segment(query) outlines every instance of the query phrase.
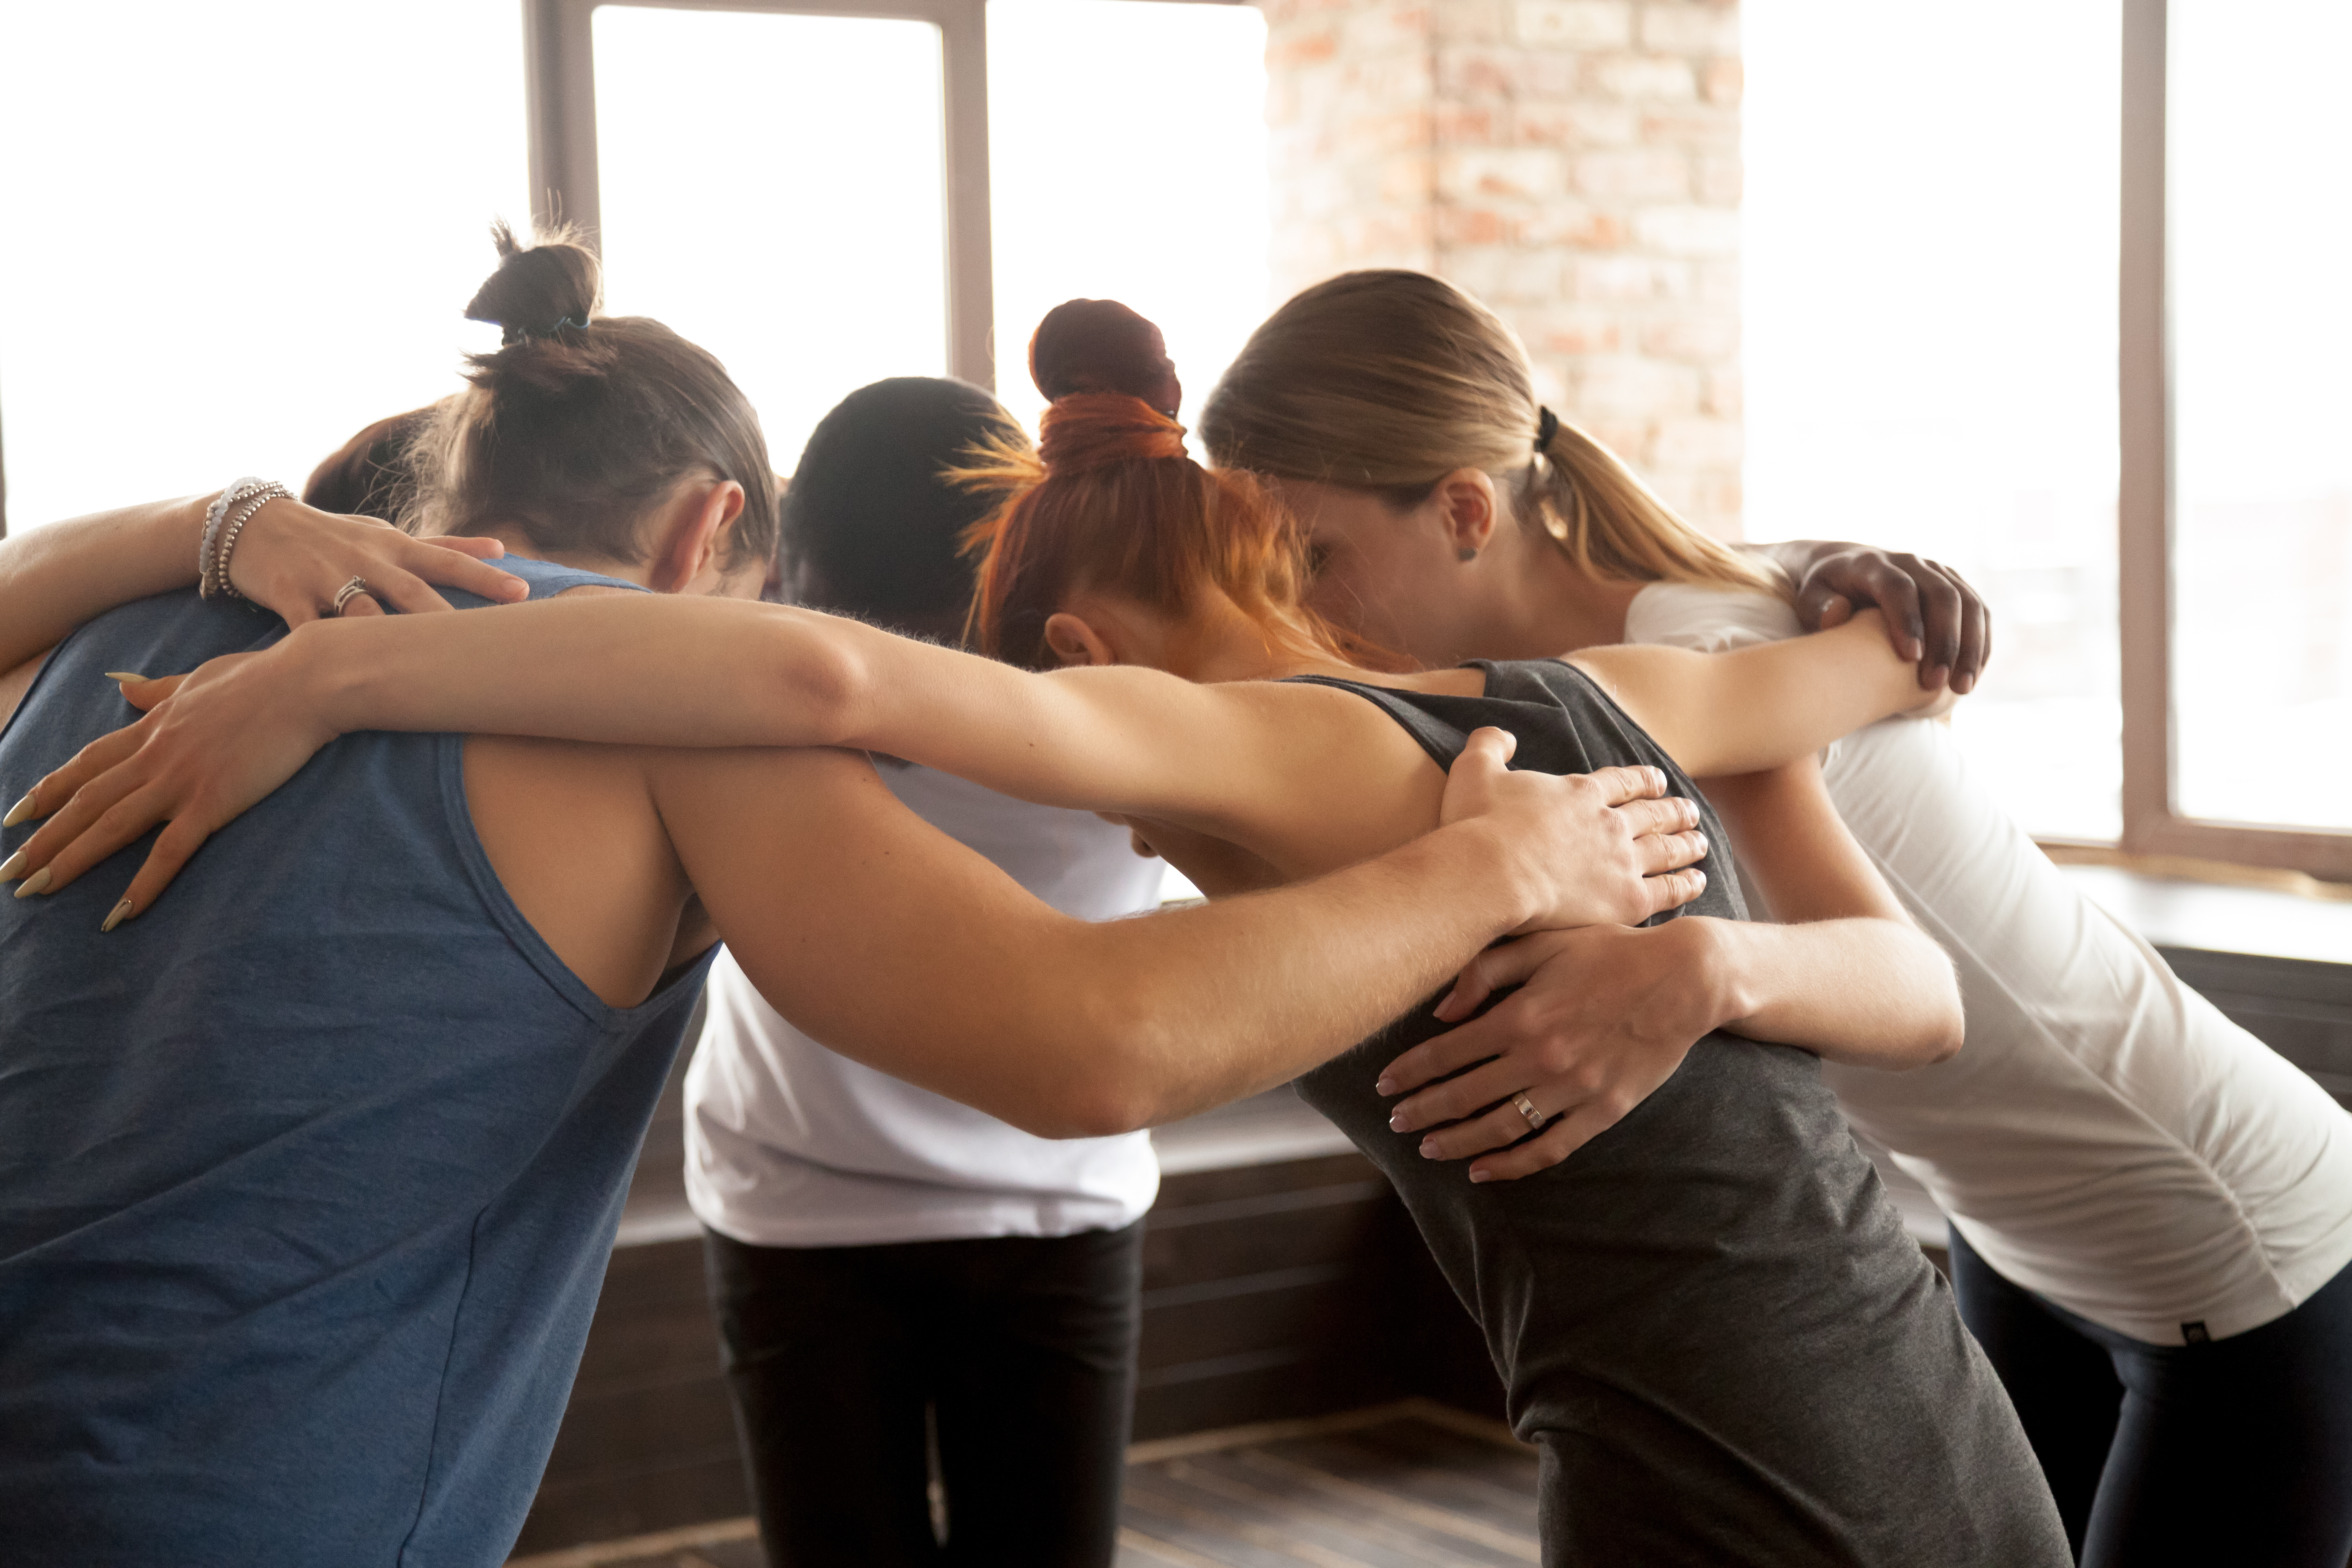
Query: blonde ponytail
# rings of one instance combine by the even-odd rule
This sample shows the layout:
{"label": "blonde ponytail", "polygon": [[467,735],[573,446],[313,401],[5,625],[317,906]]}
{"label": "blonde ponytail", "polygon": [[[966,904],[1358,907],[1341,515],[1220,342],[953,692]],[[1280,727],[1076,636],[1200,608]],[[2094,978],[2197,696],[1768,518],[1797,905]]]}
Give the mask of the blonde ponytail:
{"label": "blonde ponytail", "polygon": [[1494,475],[1524,526],[1542,529],[1580,570],[1605,580],[1688,583],[1789,594],[1782,574],[1725,545],[1683,520],[1601,443],[1537,405],[1524,348],[1504,321],[1468,295],[1436,278],[1401,269],[1343,274],[1299,292],[1257,329],[1208,399],[1199,428],[1218,465],[1375,491],[1398,503],[1416,503],[1446,473],[1471,467]]}
{"label": "blonde ponytail", "polygon": [[1552,435],[1538,449],[1517,500],[1523,514],[1531,510],[1546,532],[1583,574],[1603,580],[1677,583],[1766,591],[1787,598],[1791,591],[1784,574],[1765,563],[1754,560],[1691,525],[1664,502],[1610,449],[1572,424],[1554,418],[1543,421]]}

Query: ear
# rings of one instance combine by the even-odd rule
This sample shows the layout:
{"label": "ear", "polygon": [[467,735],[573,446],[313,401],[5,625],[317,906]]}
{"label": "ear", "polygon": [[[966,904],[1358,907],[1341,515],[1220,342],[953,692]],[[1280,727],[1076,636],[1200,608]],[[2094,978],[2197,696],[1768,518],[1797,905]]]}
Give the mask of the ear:
{"label": "ear", "polygon": [[1088,623],[1069,612],[1057,612],[1048,617],[1044,633],[1048,647],[1065,667],[1112,665],[1118,662],[1106,639]]}
{"label": "ear", "polygon": [[735,525],[743,510],[745,496],[741,485],[730,479],[714,482],[696,499],[689,499],[672,512],[665,536],[657,541],[646,586],[665,595],[683,592],[707,574],[716,578],[725,559]]}
{"label": "ear", "polygon": [[1432,492],[1431,502],[1435,505],[1449,544],[1456,551],[1482,552],[1493,536],[1498,519],[1498,500],[1493,478],[1482,469],[1464,467],[1444,476]]}

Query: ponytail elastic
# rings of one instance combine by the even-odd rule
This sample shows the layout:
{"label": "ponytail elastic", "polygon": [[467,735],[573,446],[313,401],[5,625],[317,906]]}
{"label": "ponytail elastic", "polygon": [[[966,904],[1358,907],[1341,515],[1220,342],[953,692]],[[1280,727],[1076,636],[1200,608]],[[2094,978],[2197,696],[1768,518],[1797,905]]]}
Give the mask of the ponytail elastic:
{"label": "ponytail elastic", "polygon": [[1541,454],[1548,451],[1559,429],[1559,417],[1547,406],[1539,405],[1539,416],[1534,448],[1537,453]]}
{"label": "ponytail elastic", "polygon": [[549,326],[536,328],[508,325],[502,331],[501,346],[509,346],[522,340],[552,337],[567,328],[584,330],[590,323],[584,311],[580,317],[564,316]]}

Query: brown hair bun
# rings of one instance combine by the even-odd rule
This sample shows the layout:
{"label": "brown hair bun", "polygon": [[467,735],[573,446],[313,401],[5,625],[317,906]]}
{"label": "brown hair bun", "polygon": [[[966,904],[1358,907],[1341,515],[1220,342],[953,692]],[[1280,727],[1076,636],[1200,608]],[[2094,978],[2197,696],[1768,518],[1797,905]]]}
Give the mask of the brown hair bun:
{"label": "brown hair bun", "polygon": [[1072,300],[1049,311],[1035,331],[1030,347],[1030,373],[1040,392],[1051,401],[1076,394],[1115,393],[1133,397],[1172,419],[1181,406],[1181,387],[1157,325],[1115,300]]}
{"label": "brown hair bun", "polygon": [[567,328],[585,328],[601,304],[601,268],[594,254],[574,241],[569,231],[559,231],[529,247],[519,242],[504,221],[493,224],[492,237],[501,259],[497,269],[479,288],[463,311],[466,319],[500,325],[503,343],[511,344],[522,339],[552,337]]}

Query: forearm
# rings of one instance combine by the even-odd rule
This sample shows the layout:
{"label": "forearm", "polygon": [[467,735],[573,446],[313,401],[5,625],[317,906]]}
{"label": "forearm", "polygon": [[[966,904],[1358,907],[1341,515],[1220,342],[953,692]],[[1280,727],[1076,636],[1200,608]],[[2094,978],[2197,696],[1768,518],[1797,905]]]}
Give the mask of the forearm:
{"label": "forearm", "polygon": [[47,525],[0,541],[0,670],[10,670],[52,646],[87,621],[123,603],[195,584],[196,555],[209,495],[112,510]]}
{"label": "forearm", "polygon": [[1703,971],[1718,1001],[1719,1026],[1748,1037],[1805,1047],[1829,1060],[1885,1068],[1914,1068],[1945,1059],[1959,1048],[1963,1015],[1950,963],[1930,939],[1903,921],[1855,917],[1792,926],[1748,921],[1685,921],[1703,929],[1711,949]]}
{"label": "forearm", "polygon": [[380,621],[300,627],[277,657],[299,672],[295,703],[331,734],[368,729],[461,731],[603,742],[691,747],[835,746],[877,751],[925,763],[1038,804],[1178,816],[1245,795],[1234,782],[1256,755],[1235,723],[1202,725],[1203,710],[1229,698],[1153,670],[1122,667],[1046,677],[817,612],[734,601],[617,595],[520,606],[498,616],[446,616],[429,627]]}
{"label": "forearm", "polygon": [[365,730],[457,731],[618,743],[703,747],[827,745],[840,742],[854,681],[862,670],[846,646],[858,636],[886,636],[832,617],[740,601],[630,595],[519,605],[490,615],[320,622],[297,629],[274,656],[301,673],[297,698],[334,733]]}
{"label": "forearm", "polygon": [[[947,1091],[1045,1136],[1095,1135],[1160,1124],[1284,1083],[1370,1036],[1441,987],[1473,955],[1527,919],[1532,895],[1507,847],[1476,823],[1442,828],[1387,855],[1308,883],[1186,910],[1087,927],[1073,944],[1078,961],[1022,989],[1016,1011],[996,1016],[996,1039],[977,1053],[982,1078]],[[999,1073],[1007,1060],[1024,1060],[1023,1085],[986,1083],[991,1062]]]}

